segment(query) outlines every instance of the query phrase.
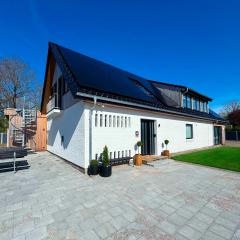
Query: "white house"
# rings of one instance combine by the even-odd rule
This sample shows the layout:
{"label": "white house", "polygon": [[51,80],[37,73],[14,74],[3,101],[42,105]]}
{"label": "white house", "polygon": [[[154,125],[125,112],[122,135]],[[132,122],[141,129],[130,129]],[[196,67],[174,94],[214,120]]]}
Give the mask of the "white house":
{"label": "white house", "polygon": [[47,114],[48,150],[86,170],[91,159],[99,159],[104,146],[108,146],[111,159],[117,159],[133,157],[136,152],[136,142],[140,140],[144,143],[141,151],[143,155],[160,155],[164,148],[164,140],[169,139],[168,148],[172,153],[212,146],[223,143],[224,120],[209,109],[208,104],[212,99],[184,86],[170,84],[148,80],[65,48],[53,43],[49,43],[49,47],[41,109],[42,113]]}

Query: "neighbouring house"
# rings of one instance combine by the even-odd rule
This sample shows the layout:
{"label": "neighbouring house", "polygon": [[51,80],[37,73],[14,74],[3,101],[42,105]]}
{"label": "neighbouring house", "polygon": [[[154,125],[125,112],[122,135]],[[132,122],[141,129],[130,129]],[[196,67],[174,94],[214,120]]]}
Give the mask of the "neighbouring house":
{"label": "neighbouring house", "polygon": [[111,159],[115,159],[134,156],[137,151],[136,146],[137,141],[141,140],[143,144],[141,151],[143,155],[160,155],[164,148],[164,140],[169,139],[168,149],[173,153],[206,147],[224,143],[224,120],[214,112],[209,109],[209,103],[212,99],[192,89],[182,86],[149,80],[73,51],[53,43],[49,43],[48,54],[41,109],[42,113],[47,115],[47,133],[48,137],[47,150],[87,170],[90,159],[99,159],[104,146],[108,146]]}

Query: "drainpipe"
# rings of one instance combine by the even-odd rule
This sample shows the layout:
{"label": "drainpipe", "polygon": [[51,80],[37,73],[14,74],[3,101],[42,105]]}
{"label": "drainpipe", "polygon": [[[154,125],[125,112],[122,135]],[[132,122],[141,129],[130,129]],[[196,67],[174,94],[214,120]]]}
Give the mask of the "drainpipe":
{"label": "drainpipe", "polygon": [[89,163],[93,158],[92,153],[92,149],[93,147],[92,148],[93,130],[93,122],[92,124],[93,120],[92,122],[93,115],[93,111],[95,108],[97,104],[97,98],[95,95],[93,99],[94,101],[93,105],[90,109],[89,120]]}

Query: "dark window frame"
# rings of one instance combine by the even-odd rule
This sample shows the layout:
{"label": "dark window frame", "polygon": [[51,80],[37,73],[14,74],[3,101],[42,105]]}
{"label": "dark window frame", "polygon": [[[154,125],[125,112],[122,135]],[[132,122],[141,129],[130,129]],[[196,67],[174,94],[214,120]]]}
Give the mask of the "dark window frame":
{"label": "dark window frame", "polygon": [[[186,124],[186,139],[189,140],[193,139],[193,124]],[[191,135],[189,138],[187,135],[187,128],[190,127],[191,129]]]}

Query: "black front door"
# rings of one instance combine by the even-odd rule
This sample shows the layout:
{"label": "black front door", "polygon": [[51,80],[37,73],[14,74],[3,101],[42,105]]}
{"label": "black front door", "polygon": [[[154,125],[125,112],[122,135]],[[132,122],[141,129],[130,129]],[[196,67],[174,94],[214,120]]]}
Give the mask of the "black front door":
{"label": "black front door", "polygon": [[222,144],[221,143],[222,135],[221,132],[222,134],[221,127],[215,126],[214,126],[214,145]]}
{"label": "black front door", "polygon": [[141,155],[154,155],[155,153],[155,136],[154,121],[152,120],[141,120],[141,140],[143,144],[141,153],[143,154]]}

